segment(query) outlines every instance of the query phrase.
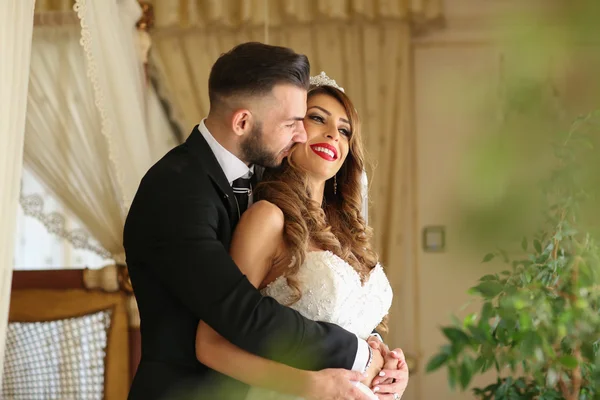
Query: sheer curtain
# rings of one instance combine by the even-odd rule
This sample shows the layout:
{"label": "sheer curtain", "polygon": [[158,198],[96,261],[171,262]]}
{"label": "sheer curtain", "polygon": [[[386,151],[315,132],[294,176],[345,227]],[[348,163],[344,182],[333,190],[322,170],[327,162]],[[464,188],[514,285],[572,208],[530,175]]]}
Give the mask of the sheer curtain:
{"label": "sheer curtain", "polygon": [[44,223],[49,231],[66,239],[79,248],[91,251],[102,257],[123,263],[122,231],[128,205],[145,171],[176,143],[155,94],[148,91],[136,42],[138,38],[135,25],[140,15],[140,8],[135,0],[118,1],[111,0],[100,2],[77,1],[76,7],[81,23],[81,29],[76,25],[37,27],[34,32],[24,158],[27,166],[84,229],[71,230],[66,217],[47,208],[40,194],[23,192],[21,202],[25,214],[33,216]]}
{"label": "sheer curtain", "polygon": [[0,377],[2,375],[12,276],[12,271],[16,218],[23,159],[23,148],[27,100],[28,75],[29,71],[33,24],[34,0],[0,1],[0,73],[0,211],[0,246],[1,250],[0,255]]}
{"label": "sheer curtain", "polygon": [[[38,270],[80,268],[100,268],[113,262],[87,249],[76,248],[68,241],[61,237],[51,233],[42,222],[25,214],[23,207],[18,207],[17,222],[13,270]],[[43,201],[45,211],[65,219],[65,227],[67,231],[83,230],[80,222],[75,218],[71,214],[37,178],[28,168],[24,165],[21,182],[21,193],[35,193]]]}
{"label": "sheer curtain", "polygon": [[148,136],[145,76],[139,50],[139,37],[135,24],[143,14],[137,0],[118,0],[100,1],[76,0],[75,9],[81,22],[81,37],[87,63],[87,74],[93,86],[95,104],[100,113],[102,127],[101,131],[107,143],[110,162],[120,194],[122,213],[127,209],[142,176],[154,161],[165,152],[155,153]]}
{"label": "sheer curtain", "polygon": [[80,44],[80,33],[77,26],[53,27],[38,27],[34,30],[24,157],[25,163],[65,207],[84,223],[88,231],[102,245],[94,247],[89,235],[82,231],[69,231],[64,215],[56,214],[44,204],[41,194],[24,192],[21,201],[25,214],[41,220],[49,231],[107,258],[114,254],[121,254],[121,233],[123,218],[121,199],[122,193],[116,179],[116,174],[109,160],[109,147],[101,132],[102,127],[101,116],[95,106],[93,87],[86,75],[87,69],[84,53]]}

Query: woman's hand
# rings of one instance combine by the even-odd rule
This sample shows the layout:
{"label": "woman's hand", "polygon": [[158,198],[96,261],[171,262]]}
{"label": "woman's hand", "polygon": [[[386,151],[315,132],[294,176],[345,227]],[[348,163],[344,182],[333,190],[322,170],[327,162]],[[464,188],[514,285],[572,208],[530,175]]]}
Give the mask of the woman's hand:
{"label": "woman's hand", "polygon": [[371,384],[374,378],[377,377],[384,366],[384,354],[381,349],[372,347],[371,345],[372,357],[371,363],[365,373],[365,378],[360,381],[367,387],[371,387]]}
{"label": "woman's hand", "polygon": [[398,348],[388,353],[385,358],[385,363],[383,368],[378,377],[373,380],[371,387],[374,393],[376,393],[380,400],[391,400],[401,398],[408,384],[409,378],[409,371],[404,354],[401,349]]}

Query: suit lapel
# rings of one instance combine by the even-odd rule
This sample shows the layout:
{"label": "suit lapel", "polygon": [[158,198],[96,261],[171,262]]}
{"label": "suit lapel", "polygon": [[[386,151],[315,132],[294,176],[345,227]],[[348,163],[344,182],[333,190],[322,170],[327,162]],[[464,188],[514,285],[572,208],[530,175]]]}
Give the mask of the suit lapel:
{"label": "suit lapel", "polygon": [[197,126],[196,126],[186,141],[186,145],[191,152],[196,155],[204,167],[213,184],[219,193],[223,202],[227,209],[232,230],[236,225],[239,220],[239,214],[235,197],[232,189],[222,169],[208,144],[202,135]]}

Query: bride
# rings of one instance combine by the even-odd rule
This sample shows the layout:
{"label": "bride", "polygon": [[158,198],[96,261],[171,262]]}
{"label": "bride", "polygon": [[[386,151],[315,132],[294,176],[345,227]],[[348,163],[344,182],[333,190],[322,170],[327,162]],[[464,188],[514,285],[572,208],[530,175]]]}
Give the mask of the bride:
{"label": "bride", "polygon": [[[304,125],[308,142],[296,145],[288,158],[280,168],[265,171],[262,181],[255,190],[254,198],[259,200],[244,213],[234,234],[230,250],[232,258],[245,275],[263,294],[295,309],[307,318],[334,323],[366,340],[376,327],[379,332],[386,331],[385,320],[392,301],[391,287],[370,243],[371,233],[361,215],[361,177],[364,162],[358,115],[349,98],[335,82],[323,75],[311,79]],[[196,354],[201,363],[221,373],[253,386],[248,393],[246,400],[286,399],[312,396],[302,391],[312,376],[310,371],[303,371],[249,354],[228,342],[205,323],[199,322],[196,340]],[[374,376],[367,376],[358,386],[374,400],[379,387],[371,390]],[[382,392],[377,393],[382,398],[399,399],[401,394]]]}

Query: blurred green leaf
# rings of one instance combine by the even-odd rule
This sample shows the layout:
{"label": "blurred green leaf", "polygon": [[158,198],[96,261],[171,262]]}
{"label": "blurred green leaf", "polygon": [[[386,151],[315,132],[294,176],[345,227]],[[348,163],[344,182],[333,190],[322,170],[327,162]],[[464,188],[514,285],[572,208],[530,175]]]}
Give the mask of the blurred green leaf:
{"label": "blurred green leaf", "polygon": [[458,374],[457,369],[455,366],[452,365],[448,367],[448,379],[449,387],[453,390],[456,386]]}
{"label": "blurred green leaf", "polygon": [[432,372],[438,369],[442,366],[446,364],[450,357],[450,355],[444,352],[442,352],[435,355],[432,359],[431,358],[427,364],[426,368],[426,372]]}
{"label": "blurred green leaf", "polygon": [[477,319],[477,313],[470,313],[464,318],[462,326],[464,327],[462,328],[466,328],[471,326],[474,325]]}
{"label": "blurred green leaf", "polygon": [[565,355],[558,358],[559,363],[561,364],[565,367],[571,369],[575,369],[579,364],[579,363],[575,357],[569,355]]}
{"label": "blurred green leaf", "polygon": [[495,254],[491,253],[489,253],[485,255],[482,261],[484,263],[491,261],[495,256]]}
{"label": "blurred green leaf", "polygon": [[521,342],[521,349],[525,357],[533,356],[535,350],[540,344],[541,340],[538,333],[534,331],[526,331]]}
{"label": "blurred green leaf", "polygon": [[473,338],[477,341],[481,343],[489,342],[491,339],[491,334],[486,330],[479,326],[471,325],[469,325],[468,328]]}
{"label": "blurred green leaf", "polygon": [[488,320],[492,317],[494,312],[493,307],[493,305],[488,301],[486,301],[483,306],[482,308],[481,317],[480,321],[486,323],[487,325]]}
{"label": "blurred green leaf", "polygon": [[521,249],[522,247],[523,251],[527,251],[528,246],[528,242],[526,238],[527,237],[523,237],[521,244]]}
{"label": "blurred green leaf", "polygon": [[451,327],[446,327],[442,329],[442,330],[445,336],[453,343],[467,344],[469,341],[469,337],[461,330],[457,328]]}
{"label": "blurred green leaf", "polygon": [[498,295],[503,289],[503,285],[497,282],[491,281],[484,281],[479,284],[470,290],[476,293],[480,293],[484,297],[488,299],[492,298]]}
{"label": "blurred green leaf", "polygon": [[461,365],[459,377],[460,385],[463,390],[466,389],[470,382],[471,381],[474,368],[474,362],[472,358],[466,355]]}
{"label": "blurred green leaf", "polygon": [[485,275],[478,280],[480,281],[498,281],[499,279],[497,275],[491,274],[487,274],[489,275]]}

